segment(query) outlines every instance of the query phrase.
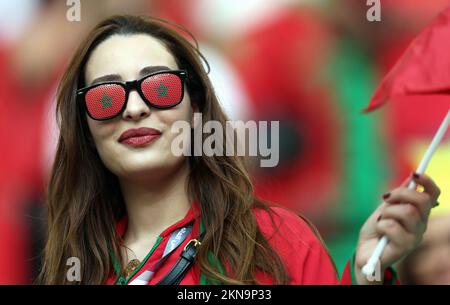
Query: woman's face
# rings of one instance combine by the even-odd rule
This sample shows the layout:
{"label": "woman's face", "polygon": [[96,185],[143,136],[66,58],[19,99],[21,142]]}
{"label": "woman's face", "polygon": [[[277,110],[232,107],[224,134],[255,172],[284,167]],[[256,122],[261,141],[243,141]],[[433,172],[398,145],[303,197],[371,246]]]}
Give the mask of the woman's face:
{"label": "woman's face", "polygon": [[[173,122],[181,120],[191,123],[193,111],[188,93],[185,89],[184,97],[181,103],[170,109],[158,109],[147,106],[135,89],[130,91],[126,108],[118,117],[105,121],[96,121],[86,115],[89,127],[98,152],[106,167],[120,178],[131,179],[154,178],[178,168],[186,158],[182,156],[178,157],[171,153],[171,141],[178,135],[170,131]],[[98,45],[91,54],[86,64],[85,73],[86,86],[100,81],[129,81],[139,79],[150,73],[165,69],[175,70],[179,69],[173,56],[160,41],[147,34],[135,34],[133,35],[113,35]],[[151,140],[142,144],[141,140],[121,141],[125,131],[143,127],[156,129],[156,135],[151,135],[144,139]]]}

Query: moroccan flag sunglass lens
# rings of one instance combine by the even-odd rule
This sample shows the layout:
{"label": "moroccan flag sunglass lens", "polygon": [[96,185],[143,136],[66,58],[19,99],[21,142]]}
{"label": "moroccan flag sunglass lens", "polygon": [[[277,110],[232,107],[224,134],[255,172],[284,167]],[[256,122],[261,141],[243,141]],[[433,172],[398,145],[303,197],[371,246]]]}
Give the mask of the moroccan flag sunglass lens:
{"label": "moroccan flag sunglass lens", "polygon": [[156,107],[167,108],[174,106],[180,102],[182,98],[183,89],[182,86],[182,82],[179,76],[174,74],[165,73],[150,76],[143,81],[141,85],[141,89],[144,95],[149,102]]}
{"label": "moroccan flag sunglass lens", "polygon": [[124,88],[122,86],[115,84],[107,84],[103,85],[100,85],[91,89],[86,93],[85,98],[85,102],[89,113],[93,118],[98,119],[104,119],[112,117],[118,114],[122,108],[122,107],[125,102],[125,96],[126,96]]}

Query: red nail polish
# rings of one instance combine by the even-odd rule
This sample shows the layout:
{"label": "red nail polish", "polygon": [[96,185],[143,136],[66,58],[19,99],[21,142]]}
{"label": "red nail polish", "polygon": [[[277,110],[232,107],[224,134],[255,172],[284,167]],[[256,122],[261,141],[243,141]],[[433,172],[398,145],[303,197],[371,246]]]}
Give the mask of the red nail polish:
{"label": "red nail polish", "polygon": [[420,175],[417,173],[413,173],[413,178],[416,179],[420,178]]}
{"label": "red nail polish", "polygon": [[391,194],[390,193],[386,193],[381,197],[386,200],[387,199],[389,198]]}

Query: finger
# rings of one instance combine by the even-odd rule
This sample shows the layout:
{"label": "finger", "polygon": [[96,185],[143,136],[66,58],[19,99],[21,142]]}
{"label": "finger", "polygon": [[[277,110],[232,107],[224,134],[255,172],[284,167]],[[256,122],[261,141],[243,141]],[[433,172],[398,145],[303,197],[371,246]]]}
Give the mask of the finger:
{"label": "finger", "polygon": [[424,188],[424,192],[429,194],[431,197],[433,206],[437,200],[440,195],[441,192],[439,188],[436,184],[430,177],[425,174],[420,174],[414,173],[413,176],[413,180],[418,184],[423,186]]}
{"label": "finger", "polygon": [[416,234],[419,233],[423,233],[425,229],[425,224],[420,213],[417,208],[413,205],[407,203],[405,204],[401,204],[389,205],[383,210],[379,222],[383,219],[392,219],[400,223],[404,227],[406,231]]}
{"label": "finger", "polygon": [[416,235],[406,231],[401,224],[393,219],[389,218],[390,219],[383,219],[378,222],[376,228],[377,232],[380,236],[384,235],[388,236],[390,243],[402,249],[402,253],[406,250],[408,252],[414,249],[414,245],[416,244]]}
{"label": "finger", "polygon": [[412,205],[416,208],[419,213],[422,220],[425,221],[427,220],[431,206],[430,205],[430,201],[431,201],[429,193],[423,193],[403,187],[399,188],[395,189],[391,192],[384,195],[383,196],[384,201],[390,205],[404,203],[408,203]]}

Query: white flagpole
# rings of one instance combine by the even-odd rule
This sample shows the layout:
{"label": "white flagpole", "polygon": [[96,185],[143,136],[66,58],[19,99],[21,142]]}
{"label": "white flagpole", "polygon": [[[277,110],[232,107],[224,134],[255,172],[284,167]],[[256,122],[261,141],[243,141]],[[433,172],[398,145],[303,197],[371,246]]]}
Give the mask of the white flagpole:
{"label": "white flagpole", "polygon": [[[416,171],[419,174],[423,174],[425,171],[432,157],[443,137],[450,123],[450,109],[445,118],[440,126],[427,150]],[[376,266],[389,240],[387,236],[383,236],[379,241],[372,255],[366,264],[362,269],[363,274],[367,276],[373,275],[375,271]],[[409,189],[415,189],[417,184],[413,181],[411,181],[408,186]]]}

